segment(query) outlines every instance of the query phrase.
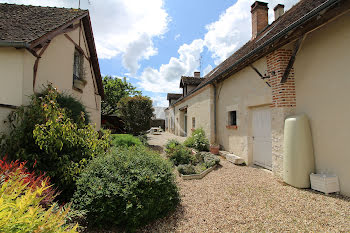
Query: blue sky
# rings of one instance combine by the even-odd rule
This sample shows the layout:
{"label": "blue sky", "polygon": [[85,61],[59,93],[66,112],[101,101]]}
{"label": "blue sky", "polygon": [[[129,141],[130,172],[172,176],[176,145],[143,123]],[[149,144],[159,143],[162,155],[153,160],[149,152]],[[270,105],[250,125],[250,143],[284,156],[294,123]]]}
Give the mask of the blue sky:
{"label": "blue sky", "polygon": [[[193,1],[183,0],[166,0],[164,3],[164,7],[171,18],[171,20],[168,25],[168,31],[160,38],[154,38],[154,45],[158,50],[158,54],[140,62],[141,66],[137,74],[138,76],[142,70],[147,67],[159,68],[160,64],[168,62],[171,57],[177,56],[177,51],[182,44],[190,44],[194,38],[201,38],[207,32],[205,26],[210,23],[218,20],[220,14],[224,12],[228,7],[232,5],[233,1],[231,0],[214,1],[210,0],[197,0]],[[137,86],[138,80],[127,74],[130,72],[123,66],[121,57],[119,56],[109,59],[100,59],[101,73],[111,75],[124,76],[128,77],[128,81]],[[214,65],[210,54],[207,49],[201,54],[201,65],[196,70],[203,72],[204,68],[209,64]],[[144,94],[152,97],[157,96],[166,99],[166,93],[156,93],[140,88]],[[164,104],[164,100],[162,103],[159,99],[157,104]],[[180,92],[180,89],[173,92]]]}
{"label": "blue sky", "polygon": [[[193,71],[201,71],[202,77],[238,49],[251,38],[251,18],[250,7],[254,0],[124,0],[81,0],[81,8],[89,10],[102,74],[117,77],[125,77],[146,95],[152,98],[155,106],[167,106],[166,93],[171,92],[180,93],[179,80],[182,75],[193,75]],[[78,8],[78,0],[0,0],[0,2],[74,8]],[[273,8],[279,3],[284,4],[286,11],[299,0],[269,0],[269,18],[269,23],[273,21]]]}

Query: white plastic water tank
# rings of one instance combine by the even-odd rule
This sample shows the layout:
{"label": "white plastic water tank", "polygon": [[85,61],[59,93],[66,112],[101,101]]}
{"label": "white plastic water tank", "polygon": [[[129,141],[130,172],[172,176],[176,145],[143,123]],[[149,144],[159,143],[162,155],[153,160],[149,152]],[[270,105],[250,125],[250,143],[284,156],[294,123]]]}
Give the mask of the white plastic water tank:
{"label": "white plastic water tank", "polygon": [[315,168],[314,156],[312,138],[311,131],[308,119],[305,114],[299,114],[292,116],[288,117],[285,121],[284,134],[284,143],[283,166],[283,180],[288,184],[295,187],[300,188],[310,188],[310,174],[314,172]]}

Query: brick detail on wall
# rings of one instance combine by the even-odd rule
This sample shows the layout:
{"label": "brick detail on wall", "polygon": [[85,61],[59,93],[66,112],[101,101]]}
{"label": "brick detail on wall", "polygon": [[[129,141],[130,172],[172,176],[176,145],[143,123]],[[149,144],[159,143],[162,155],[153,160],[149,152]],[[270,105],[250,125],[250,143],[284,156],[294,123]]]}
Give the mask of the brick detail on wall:
{"label": "brick detail on wall", "polygon": [[267,70],[271,78],[268,81],[271,86],[272,90],[272,103],[271,107],[296,107],[295,77],[294,76],[294,68],[291,69],[290,73],[286,82],[281,84],[281,80],[289,61],[292,54],[292,50],[286,49],[278,49],[271,53],[267,57]]}

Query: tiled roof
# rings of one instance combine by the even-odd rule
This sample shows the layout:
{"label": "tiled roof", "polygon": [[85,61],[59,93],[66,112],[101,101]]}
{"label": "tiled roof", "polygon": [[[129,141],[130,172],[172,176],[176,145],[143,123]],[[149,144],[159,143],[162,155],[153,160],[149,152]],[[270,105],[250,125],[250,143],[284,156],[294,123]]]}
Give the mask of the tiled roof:
{"label": "tiled roof", "polygon": [[0,40],[14,42],[25,42],[29,43],[37,39],[76,18],[89,12],[86,10],[68,9],[64,8],[46,7],[30,6],[10,4],[0,4]]}
{"label": "tiled roof", "polygon": [[178,99],[182,97],[182,94],[170,93],[168,93],[167,96],[167,100],[174,99]]}
{"label": "tiled roof", "polygon": [[204,79],[205,78],[192,77],[186,76],[182,76],[180,82],[180,88],[184,87],[183,86],[183,84],[192,85],[197,85],[201,83]]}
{"label": "tiled roof", "polygon": [[0,43],[8,44],[8,46],[15,46],[16,43],[25,43],[25,47],[29,46],[31,51],[36,45],[38,41],[43,41],[47,40],[45,36],[49,34],[53,35],[62,28],[68,27],[72,23],[78,19],[82,19],[85,34],[90,54],[90,58],[97,83],[98,91],[102,98],[104,98],[104,93],[101,74],[92,30],[90,18],[88,10],[48,7],[44,7],[23,5],[7,4],[0,4]]}
{"label": "tiled roof", "polygon": [[[304,34],[306,30],[311,30],[324,22],[321,20],[316,21],[316,20],[311,21],[308,16],[312,13],[320,13],[322,10],[332,6],[339,2],[346,3],[348,0],[300,0],[298,3],[267,27],[254,39],[249,41],[224,61],[207,74],[202,82],[185,97],[181,98],[177,102],[181,101],[183,98],[190,97],[195,92],[215,80],[220,80],[231,75],[267,54],[273,49],[277,49],[278,48],[269,46],[275,41],[279,40],[278,46],[280,47],[292,41],[293,35],[292,31],[294,32],[299,28]],[[306,24],[309,23],[308,27],[300,27],[300,24]],[[285,35],[289,32],[288,36],[281,37],[281,34]],[[298,28],[293,26],[298,25]]]}

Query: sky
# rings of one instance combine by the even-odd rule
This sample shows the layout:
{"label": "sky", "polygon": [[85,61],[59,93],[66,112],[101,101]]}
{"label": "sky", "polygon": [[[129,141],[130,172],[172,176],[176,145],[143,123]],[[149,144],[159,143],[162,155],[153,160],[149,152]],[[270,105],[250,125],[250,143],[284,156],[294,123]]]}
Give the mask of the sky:
{"label": "sky", "polygon": [[[247,42],[251,37],[251,18],[250,7],[255,0],[106,0],[81,0],[81,9],[89,9],[96,46],[102,75],[110,75],[116,78],[125,77],[144,94],[152,98],[154,106],[167,106],[166,93],[182,93],[179,84],[180,76],[193,76],[193,71],[200,71],[202,77],[213,69]],[[80,0],[0,0],[0,3],[14,3],[18,4],[78,8]],[[269,23],[273,22],[273,8],[279,3],[284,4],[286,11],[299,0],[271,0],[264,2],[269,2]]]}

